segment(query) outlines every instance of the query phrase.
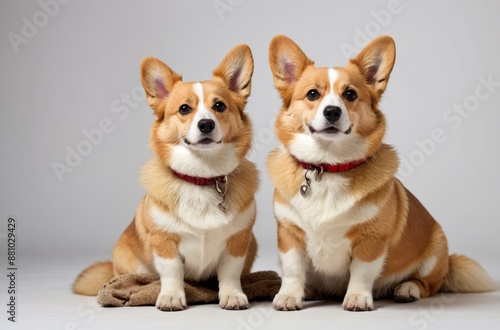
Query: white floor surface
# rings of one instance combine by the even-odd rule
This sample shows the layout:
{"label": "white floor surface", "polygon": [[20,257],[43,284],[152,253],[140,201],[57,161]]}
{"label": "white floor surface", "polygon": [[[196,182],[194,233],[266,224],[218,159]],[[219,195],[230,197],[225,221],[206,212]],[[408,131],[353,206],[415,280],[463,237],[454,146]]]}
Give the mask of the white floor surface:
{"label": "white floor surface", "polygon": [[[348,312],[343,310],[340,302],[324,301],[306,302],[303,310],[295,312],[280,312],[272,310],[270,302],[251,303],[250,309],[242,311],[231,311],[221,310],[216,304],[190,306],[187,310],[180,312],[161,312],[152,306],[142,307],[101,308],[94,297],[83,297],[71,293],[70,286],[79,271],[96,259],[89,257],[76,259],[66,258],[46,258],[19,260],[16,323],[7,321],[6,292],[2,292],[2,305],[4,310],[1,314],[0,329],[174,329],[240,329],[244,330],[257,329],[292,329],[307,328],[316,330],[321,329],[500,329],[500,291],[483,294],[440,295],[409,304],[398,304],[388,300],[376,301],[376,310],[371,312]],[[254,270],[279,269],[274,252],[261,253],[261,257],[257,259]],[[500,278],[500,264],[493,261],[483,265],[497,282]],[[4,275],[1,291],[8,286]]]}

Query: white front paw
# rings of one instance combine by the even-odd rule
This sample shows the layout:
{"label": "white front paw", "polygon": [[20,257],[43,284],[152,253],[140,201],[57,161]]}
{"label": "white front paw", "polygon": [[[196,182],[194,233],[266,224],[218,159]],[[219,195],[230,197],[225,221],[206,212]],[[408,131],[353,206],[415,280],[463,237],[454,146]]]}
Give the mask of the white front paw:
{"label": "white front paw", "polygon": [[221,308],[229,310],[234,310],[247,309],[249,305],[247,297],[243,292],[232,292],[219,292],[219,304]]}
{"label": "white front paw", "polygon": [[300,295],[286,294],[279,293],[274,297],[272,304],[274,309],[282,311],[289,311],[298,310],[302,309],[303,305],[302,301],[304,296]]}
{"label": "white front paw", "polygon": [[374,309],[373,304],[373,296],[369,293],[350,293],[348,292],[345,297],[342,305],[345,310],[352,311],[370,311]]}
{"label": "white front paw", "polygon": [[179,311],[185,309],[187,305],[184,291],[173,294],[169,293],[165,294],[160,294],[156,302],[156,307],[163,311]]}

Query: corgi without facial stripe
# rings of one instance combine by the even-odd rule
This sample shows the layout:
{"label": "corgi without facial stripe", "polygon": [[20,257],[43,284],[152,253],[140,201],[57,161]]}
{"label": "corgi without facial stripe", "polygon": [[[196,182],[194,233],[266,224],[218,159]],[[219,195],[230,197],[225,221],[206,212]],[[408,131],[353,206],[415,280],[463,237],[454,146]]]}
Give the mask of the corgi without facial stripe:
{"label": "corgi without facial stripe", "polygon": [[258,173],[255,165],[244,158],[251,146],[252,129],[250,121],[244,110],[250,92],[253,69],[253,59],[249,46],[239,45],[230,51],[214,71],[212,80],[200,82],[183,82],[181,77],[160,60],[153,58],[144,59],[141,66],[141,77],[148,101],[156,116],[150,135],[150,146],[156,156],[142,168],[140,176],[147,193],[139,205],[134,219],[118,240],[112,254],[112,261],[97,263],[84,270],[74,283],[73,292],[86,295],[95,295],[106,282],[119,275],[134,273],[157,273],[161,280],[161,291],[155,306],[164,311],[183,310],[186,306],[184,280],[203,280],[217,275],[219,280],[219,299],[221,307],[227,309],[243,309],[248,307],[248,300],[241,288],[240,277],[242,272],[249,272],[256,255],[257,245],[252,230],[256,215],[255,194],[258,187]]}
{"label": "corgi without facial stripe", "polygon": [[270,42],[269,58],[275,86],[280,94],[283,105],[276,121],[276,133],[282,145],[270,153],[268,160],[268,171],[275,187],[274,200],[274,211],[278,224],[278,244],[283,273],[282,285],[272,304],[276,310],[295,310],[301,308],[306,285],[311,286],[323,295],[344,295],[343,308],[352,311],[373,310],[373,296],[392,294],[397,302],[408,302],[429,296],[441,290],[456,292],[477,292],[494,290],[494,283],[476,262],[464,256],[448,255],[447,240],[440,226],[414,196],[395,177],[399,162],[393,147],[382,143],[386,128],[385,118],[378,104],[388,82],[395,60],[395,46],[392,37],[383,36],[374,40],[344,67],[318,68],[290,38],[279,35]]}

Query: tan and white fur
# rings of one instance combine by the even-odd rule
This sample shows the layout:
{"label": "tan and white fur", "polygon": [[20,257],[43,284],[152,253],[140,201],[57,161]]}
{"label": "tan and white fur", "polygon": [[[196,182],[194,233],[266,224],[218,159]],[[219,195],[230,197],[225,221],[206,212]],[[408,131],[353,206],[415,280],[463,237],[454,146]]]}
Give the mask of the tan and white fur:
{"label": "tan and white fur", "polygon": [[[394,176],[398,167],[398,157],[391,146],[382,143],[386,128],[385,118],[379,107],[379,101],[386,88],[395,60],[395,47],[393,39],[388,36],[379,37],[368,45],[344,67],[317,67],[292,40],[284,36],[277,36],[270,42],[269,57],[275,85],[281,96],[283,105],[276,121],[276,133],[282,145],[270,153],[268,160],[268,171],[275,187],[274,200],[274,211],[278,224],[278,244],[283,273],[282,285],[272,304],[276,310],[294,310],[302,308],[306,285],[325,295],[344,296],[343,308],[352,311],[373,310],[373,296],[386,296],[391,293],[397,302],[408,302],[429,296],[441,290],[456,292],[477,292],[494,290],[494,283],[476,262],[464,256],[448,254],[447,240],[440,226],[420,203]],[[305,180],[305,170],[296,160],[312,164],[342,164],[366,159],[364,164],[344,172],[319,174],[320,169],[307,174],[311,181],[309,194],[303,197],[299,191]],[[331,119],[330,109],[335,109],[336,119]]]}
{"label": "tan and white fur", "polygon": [[[144,59],[141,66],[141,77],[148,101],[156,117],[151,129],[150,145],[155,157],[142,168],[140,178],[147,193],[139,205],[134,219],[121,236],[113,250],[112,261],[97,263],[89,267],[80,274],[73,287],[75,294],[96,295],[104,283],[119,275],[135,273],[149,273],[158,274],[161,280],[161,291],[155,306],[164,311],[183,310],[186,306],[184,280],[200,281],[217,275],[219,282],[220,307],[227,309],[242,309],[248,307],[248,299],[241,289],[240,278],[242,272],[249,272],[256,255],[257,247],[252,230],[256,214],[255,195],[258,185],[258,173],[255,165],[245,158],[251,145],[252,129],[250,121],[244,110],[250,93],[253,70],[253,59],[249,46],[239,45],[230,51],[214,71],[212,80],[200,82],[183,82],[181,77],[160,60],[153,58]],[[222,198],[213,185],[200,186],[185,181],[174,175],[173,171],[194,177],[209,178],[225,176],[227,191],[223,210],[219,205]]]}

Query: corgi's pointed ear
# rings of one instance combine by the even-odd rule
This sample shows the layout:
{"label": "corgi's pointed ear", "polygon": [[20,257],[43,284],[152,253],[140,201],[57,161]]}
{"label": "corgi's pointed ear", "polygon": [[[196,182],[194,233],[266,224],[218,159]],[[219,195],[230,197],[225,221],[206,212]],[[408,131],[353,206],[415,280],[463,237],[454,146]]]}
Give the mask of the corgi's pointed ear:
{"label": "corgi's pointed ear", "polygon": [[396,50],[394,40],[389,36],[380,36],[368,44],[351,62],[352,63],[358,66],[365,79],[368,84],[374,86],[378,96],[381,96],[385,90],[395,62]]}
{"label": "corgi's pointed ear", "polygon": [[244,44],[240,44],[232,49],[223,59],[217,68],[213,72],[213,77],[221,78],[228,87],[228,88],[239,96],[246,100],[251,94],[251,83],[254,67],[253,59],[250,47]]}
{"label": "corgi's pointed ear", "polygon": [[277,35],[271,40],[269,48],[269,59],[271,70],[273,74],[274,82],[275,85],[284,100],[287,96],[290,87],[297,81],[307,66],[315,64],[314,62],[308,58],[296,43],[289,38],[283,35]]}
{"label": "corgi's pointed ear", "polygon": [[147,57],[142,61],[140,71],[142,84],[145,90],[147,100],[149,104],[159,118],[163,118],[164,110],[161,106],[161,104],[169,95],[175,83],[182,80],[182,76],[176,73],[160,60],[152,57]]}

